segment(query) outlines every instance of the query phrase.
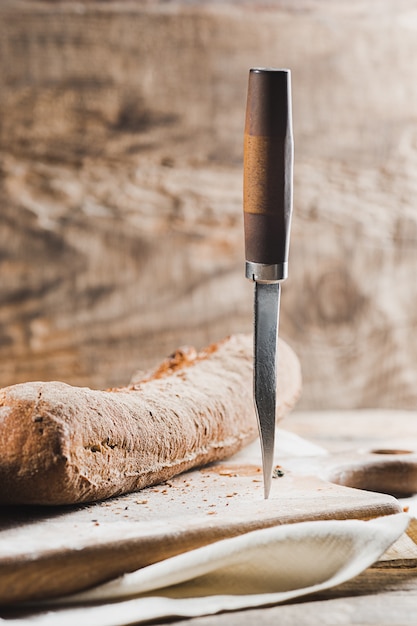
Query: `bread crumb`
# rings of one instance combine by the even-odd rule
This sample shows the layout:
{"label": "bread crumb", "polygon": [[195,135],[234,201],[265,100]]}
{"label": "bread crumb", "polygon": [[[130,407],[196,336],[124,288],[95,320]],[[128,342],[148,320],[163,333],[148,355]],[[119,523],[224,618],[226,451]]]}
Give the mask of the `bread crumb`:
{"label": "bread crumb", "polygon": [[284,476],[285,474],[281,467],[282,466],[277,465],[273,470],[272,478],[279,478]]}

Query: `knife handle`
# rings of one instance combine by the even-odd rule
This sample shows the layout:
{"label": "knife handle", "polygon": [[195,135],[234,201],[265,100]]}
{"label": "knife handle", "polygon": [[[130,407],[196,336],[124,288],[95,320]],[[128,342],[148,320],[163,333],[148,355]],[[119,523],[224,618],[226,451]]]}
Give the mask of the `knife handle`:
{"label": "knife handle", "polygon": [[287,69],[252,68],[249,73],[249,77],[244,140],[244,218],[246,273],[247,278],[261,282],[277,282],[287,277],[288,256],[292,207],[293,149],[291,102],[291,74]]}

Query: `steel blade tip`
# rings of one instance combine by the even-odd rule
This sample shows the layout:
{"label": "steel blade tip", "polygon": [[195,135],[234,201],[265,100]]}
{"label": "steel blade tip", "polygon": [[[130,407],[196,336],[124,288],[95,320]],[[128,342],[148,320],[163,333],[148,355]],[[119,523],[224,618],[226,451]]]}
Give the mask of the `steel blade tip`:
{"label": "steel blade tip", "polygon": [[264,498],[265,500],[269,499],[270,492],[271,490],[272,476],[265,474],[265,469],[264,472]]}
{"label": "steel blade tip", "polygon": [[264,449],[262,450],[263,466],[263,474],[264,496],[265,500],[269,498],[271,489],[272,482],[273,466],[274,459],[273,448],[267,451]]}

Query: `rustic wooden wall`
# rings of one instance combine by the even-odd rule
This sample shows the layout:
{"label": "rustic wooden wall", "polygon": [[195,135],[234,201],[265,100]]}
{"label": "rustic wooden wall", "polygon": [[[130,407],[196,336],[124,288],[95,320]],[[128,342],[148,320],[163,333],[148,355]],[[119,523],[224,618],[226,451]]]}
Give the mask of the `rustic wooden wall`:
{"label": "rustic wooden wall", "polygon": [[59,378],[71,383],[101,387],[126,382],[133,370],[150,366],[183,342],[199,346],[235,331],[251,331],[252,287],[244,278],[241,194],[242,142],[247,73],[250,66],[279,66],[292,68],[296,151],[294,220],[289,279],[283,288],[281,330],[301,358],[304,377],[303,408],[415,407],[417,403],[417,14],[413,0],[341,0],[300,0],[265,3],[245,2],[44,2],[3,0],[0,6],[0,278],[0,385],[26,380]]}

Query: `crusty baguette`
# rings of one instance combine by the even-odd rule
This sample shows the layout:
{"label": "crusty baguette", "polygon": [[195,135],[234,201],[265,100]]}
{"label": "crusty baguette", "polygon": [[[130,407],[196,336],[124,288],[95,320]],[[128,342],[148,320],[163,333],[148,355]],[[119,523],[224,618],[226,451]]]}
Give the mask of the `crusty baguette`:
{"label": "crusty baguette", "polygon": [[[0,391],[0,503],[56,505],[93,501],[137,490],[165,480],[183,471],[230,455],[255,438],[258,431],[252,402],[252,341],[249,335],[235,335],[197,354],[192,350],[179,351],[153,372],[125,388],[103,391],[75,387],[59,382],[34,382],[15,385]],[[282,417],[295,403],[301,386],[298,360],[289,347],[280,341],[280,389],[277,416]]]}

